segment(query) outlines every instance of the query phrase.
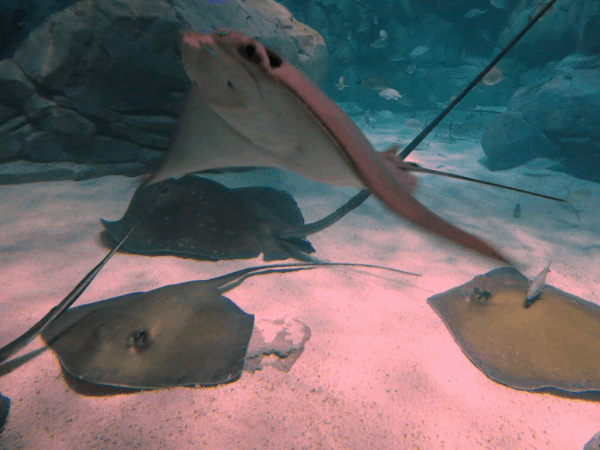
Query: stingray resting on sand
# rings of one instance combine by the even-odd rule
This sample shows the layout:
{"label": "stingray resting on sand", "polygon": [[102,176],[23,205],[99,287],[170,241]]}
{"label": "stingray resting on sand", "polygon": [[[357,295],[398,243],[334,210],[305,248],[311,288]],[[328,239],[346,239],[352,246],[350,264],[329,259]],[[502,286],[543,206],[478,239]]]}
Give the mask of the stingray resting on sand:
{"label": "stingray resting on sand", "polygon": [[121,247],[120,252],[149,255],[171,255],[210,261],[255,258],[262,252],[265,261],[281,260],[291,257],[306,261],[315,250],[305,238],[330,226],[364,202],[370,195],[362,191],[337,210],[323,219],[310,224],[304,224],[304,219],[293,197],[286,192],[270,188],[258,187],[231,189],[209,179],[188,175],[176,180],[171,179],[137,189],[123,218],[114,223],[101,219],[104,228],[100,240],[110,249],[127,233],[138,216],[156,196],[160,189],[166,191],[149,211],[144,219]]}
{"label": "stingray resting on sand", "polygon": [[10,398],[3,396],[0,392],[0,434],[2,431],[7,421],[10,409],[10,405],[11,403]]}
{"label": "stingray resting on sand", "polygon": [[[253,39],[237,32],[221,29],[208,35],[191,31],[182,31],[180,44],[184,68],[192,84],[173,144],[162,165],[146,182],[156,182],[192,172],[211,171],[236,167],[276,167],[291,170],[307,178],[331,184],[365,188],[374,193],[392,210],[419,226],[487,256],[506,262],[506,258],[482,240],[450,224],[419,203],[411,194],[418,183],[411,171],[432,172],[405,162],[408,147],[398,156],[394,146],[385,152],[377,152],[352,120],[305,76],[277,54]],[[438,122],[473,88],[544,13],[544,8],[454,101],[409,146],[411,151]],[[551,0],[547,8],[557,1]]]}
{"label": "stingray resting on sand", "polygon": [[524,303],[530,284],[527,278],[514,268],[503,267],[476,277],[468,283],[431,297],[427,301],[444,322],[458,345],[473,364],[492,380],[516,389],[529,390],[552,388],[571,392],[600,391],[600,306],[550,286],[546,287],[529,307],[525,307]]}
{"label": "stingray resting on sand", "polygon": [[[221,294],[239,285],[245,279],[251,276],[276,272],[285,272],[343,265],[364,266],[360,264],[285,264],[247,268],[206,281],[194,281],[162,287],[151,291],[134,293],[70,309],[55,320],[42,333],[42,337],[57,355],[63,369],[71,375],[84,382],[114,387],[149,389],[177,386],[214,385],[233,381],[240,376],[253,330],[254,316],[246,313]],[[405,273],[394,269],[376,267],[382,269]]]}
{"label": "stingray resting on sand", "polygon": [[[220,294],[238,285],[247,277],[277,271],[290,271],[335,266],[351,266],[376,268],[414,276],[420,275],[396,269],[365,264],[349,263],[284,264],[249,268],[209,280],[192,282],[169,286],[145,293],[136,293],[68,310],[155,205],[167,191],[162,188],[124,236],[103,260],[90,271],[64,299],[25,333],[0,349],[0,364],[6,361],[40,334],[57,353],[67,372],[84,381],[112,386],[141,387],[145,388],[189,384],[216,384],[229,381],[239,376],[249,338],[248,330],[252,331],[253,317],[243,312]],[[172,354],[178,354],[181,360],[178,364],[170,359]],[[204,365],[192,364],[192,359],[204,361]],[[197,355],[193,358],[189,357],[190,352]],[[142,359],[134,359],[140,354]]]}

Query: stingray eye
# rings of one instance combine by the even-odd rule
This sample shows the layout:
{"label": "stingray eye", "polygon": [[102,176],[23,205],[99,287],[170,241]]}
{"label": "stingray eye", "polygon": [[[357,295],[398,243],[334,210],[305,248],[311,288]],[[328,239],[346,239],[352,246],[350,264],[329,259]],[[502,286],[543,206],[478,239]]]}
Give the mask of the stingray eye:
{"label": "stingray eye", "polygon": [[276,53],[271,50],[267,49],[266,50],[267,54],[269,58],[269,63],[271,68],[279,68],[282,64],[282,60],[280,56]]}
{"label": "stingray eye", "polygon": [[477,287],[474,287],[472,290],[469,301],[471,301],[475,303],[484,305],[487,304],[487,303],[491,296],[491,292]]}
{"label": "stingray eye", "polygon": [[149,334],[147,330],[143,329],[132,332],[127,338],[126,343],[126,347],[131,349],[132,353],[138,354],[149,346],[150,342],[149,338]]}
{"label": "stingray eye", "polygon": [[252,44],[248,44],[248,45],[241,46],[238,50],[241,56],[252,62],[256,64],[260,64],[261,63],[261,59],[259,55],[256,51],[256,47]]}

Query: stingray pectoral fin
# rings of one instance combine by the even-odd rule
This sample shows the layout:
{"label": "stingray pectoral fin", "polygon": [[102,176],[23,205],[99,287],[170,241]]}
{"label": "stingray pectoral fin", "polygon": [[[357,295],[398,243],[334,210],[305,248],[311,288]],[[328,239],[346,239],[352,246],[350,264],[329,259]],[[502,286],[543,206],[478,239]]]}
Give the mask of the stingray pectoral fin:
{"label": "stingray pectoral fin", "polygon": [[250,167],[270,167],[277,166],[272,160],[269,151],[259,147],[238,132],[225,121],[208,105],[203,100],[197,88],[193,87],[188,94],[183,112],[180,117],[175,135],[170,149],[158,170],[143,182],[149,184],[165,180],[172,177],[190,173],[237,166]]}
{"label": "stingray pectoral fin", "polygon": [[160,193],[150,205],[138,218],[128,231],[110,252],[106,255],[104,259],[91,270],[62,301],[57,306],[53,308],[31,328],[20,336],[8,344],[0,348],[0,363],[2,363],[23,348],[60,316],[76,301],[114,254],[124,243],[151,208],[159,197]]}
{"label": "stingray pectoral fin", "polygon": [[104,219],[101,218],[99,219],[101,224],[104,228],[104,229],[108,231],[119,221],[108,221]]}
{"label": "stingray pectoral fin", "polygon": [[[100,241],[106,248],[111,249],[116,245],[129,230],[124,228],[123,220],[115,221],[108,221],[101,218],[100,221],[104,229],[100,235]],[[121,247],[120,251],[123,252],[127,246],[125,242]]]}

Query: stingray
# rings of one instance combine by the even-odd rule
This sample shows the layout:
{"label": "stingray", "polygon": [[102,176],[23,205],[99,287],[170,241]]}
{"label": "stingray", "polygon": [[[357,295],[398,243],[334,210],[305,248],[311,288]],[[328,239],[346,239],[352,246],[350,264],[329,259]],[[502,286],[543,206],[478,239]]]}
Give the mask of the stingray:
{"label": "stingray", "polygon": [[492,380],[516,389],[527,390],[554,388],[571,392],[596,391],[600,389],[600,306],[550,286],[546,287],[528,309],[523,306],[529,286],[529,280],[516,269],[503,267],[476,277],[470,282],[429,298],[428,302],[444,322],[458,345],[475,366]]}
{"label": "stingray", "polygon": [[[188,31],[182,32],[180,44],[184,68],[192,84],[171,148],[160,168],[146,182],[161,181],[177,175],[236,167],[274,167],[288,169],[310,179],[335,185],[353,186],[373,192],[392,210],[419,226],[487,256],[505,262],[505,257],[482,240],[450,224],[419,203],[411,194],[418,183],[410,171],[429,171],[403,161],[407,154],[406,148],[400,156],[396,155],[397,145],[384,152],[377,152],[352,120],[304,75],[276,53],[253,39],[237,32],[221,29],[210,34]],[[476,79],[427,129],[427,133],[476,85],[539,18],[540,13],[525,28]],[[425,129],[409,147],[413,148],[426,136]]]}
{"label": "stingray", "polygon": [[[234,381],[241,374],[254,324],[254,316],[246,313],[221,294],[241,284],[245,278],[260,274],[311,269],[326,266],[343,265],[364,266],[360,264],[339,263],[321,263],[317,264],[283,264],[248,268],[209,280],[189,282],[167,286],[146,292],[133,293],[67,310],[43,330],[41,335],[58,357],[61,365],[67,373],[85,382],[114,387],[152,389],[176,386],[213,385]],[[395,269],[381,268],[403,273]]]}
{"label": "stingray", "polygon": [[10,405],[11,403],[10,398],[3,396],[0,392],[0,432],[1,434],[7,421],[10,409]]}
{"label": "stingray", "polygon": [[124,216],[120,220],[112,222],[100,219],[105,229],[101,235],[101,240],[109,249],[125,235],[142,210],[153,200],[160,189],[166,191],[150,210],[121,248],[121,252],[148,255],[171,255],[210,261],[253,258],[263,253],[265,261],[279,260],[291,257],[301,260],[307,260],[307,255],[316,251],[306,239],[307,235],[323,230],[368,199],[368,193],[361,192],[336,211],[325,218],[311,224],[304,224],[304,219],[294,199],[286,192],[270,188],[258,187],[231,189],[209,179],[188,175],[177,180],[173,179],[150,185],[142,186],[136,191]]}
{"label": "stingray", "polygon": [[9,343],[0,348],[0,364],[6,361],[12,356],[22,349],[45,329],[49,325],[66,311],[80,296],[126,240],[136,228],[154,204],[154,202],[158,201],[163,193],[163,190],[159,191],[154,200],[140,215],[138,219],[133,223],[130,229],[114,247],[73,289],[57,306],[53,308],[41,319],[27,331]]}

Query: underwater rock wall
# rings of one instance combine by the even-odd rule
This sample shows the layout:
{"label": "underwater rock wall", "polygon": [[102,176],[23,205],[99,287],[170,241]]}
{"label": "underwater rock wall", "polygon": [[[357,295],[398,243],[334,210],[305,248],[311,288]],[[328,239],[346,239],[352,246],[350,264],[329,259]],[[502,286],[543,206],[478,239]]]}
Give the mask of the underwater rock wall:
{"label": "underwater rock wall", "polygon": [[600,165],[600,131],[597,126],[597,119],[600,115],[600,57],[572,54],[557,63],[548,64],[537,80],[518,90],[510,99],[507,111],[496,116],[488,125],[482,138],[481,144],[486,156],[485,164],[491,170],[504,170],[514,168],[535,158],[548,158],[558,160],[558,164],[551,169],[568,173],[576,177],[596,181],[600,181],[597,169]]}
{"label": "underwater rock wall", "polygon": [[189,80],[184,72],[177,42],[177,31],[182,28],[210,31],[210,26],[234,28],[243,23],[245,32],[257,37],[276,50],[317,82],[324,71],[328,57],[323,40],[315,31],[294,20],[285,8],[270,0],[248,3],[238,0],[230,0],[222,4],[176,1],[171,4],[153,0],[83,0],[49,16],[21,42],[12,57],[0,60],[0,164],[0,184],[67,179],[85,179],[111,174],[134,176],[149,172],[158,165],[169,143]]}
{"label": "underwater rock wall", "polygon": [[[189,81],[183,70],[176,38],[179,28],[210,31],[210,25],[236,28],[273,48],[316,81],[335,102],[355,105],[356,113],[385,110],[396,114],[421,110],[440,110],[525,26],[540,5],[539,0],[501,1],[474,8],[471,0],[443,1],[355,2],[349,0],[261,1],[221,0],[164,3],[157,0],[93,0],[49,2],[30,0],[23,2],[5,2],[0,9],[0,29],[4,21],[4,40],[10,44],[0,55],[0,101],[0,184],[66,179],[78,180],[113,174],[135,176],[150,172],[159,164],[169,144]],[[598,64],[580,70],[577,60],[596,61],[600,50],[600,3],[595,0],[581,0],[574,4],[559,0],[495,68],[494,77],[486,77],[457,107],[463,110],[509,103],[509,110],[490,124],[482,142],[490,171],[518,166],[537,156],[566,161],[555,167],[581,178],[596,180],[589,169],[599,160],[592,118],[597,116],[597,106],[589,93],[573,94],[570,86],[596,83],[600,76]],[[402,96],[380,96],[387,88],[397,91]],[[563,115],[558,118],[556,104],[560,103]],[[587,118],[573,121],[567,117]]]}

